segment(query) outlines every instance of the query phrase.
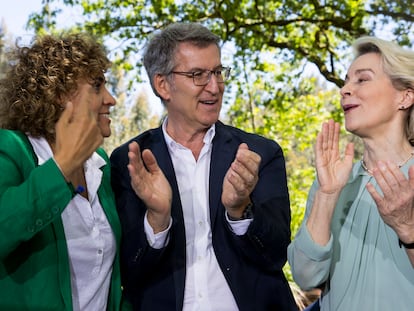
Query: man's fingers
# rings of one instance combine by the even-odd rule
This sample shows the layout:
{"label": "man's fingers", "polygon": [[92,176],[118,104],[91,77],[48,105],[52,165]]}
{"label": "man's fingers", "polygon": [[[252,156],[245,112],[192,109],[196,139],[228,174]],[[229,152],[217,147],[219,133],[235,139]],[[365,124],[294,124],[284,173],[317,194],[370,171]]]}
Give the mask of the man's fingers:
{"label": "man's fingers", "polygon": [[130,151],[136,154],[139,154],[140,150],[140,148],[137,142],[133,141],[135,142],[131,142],[128,146],[129,147],[129,151]]}
{"label": "man's fingers", "polygon": [[247,144],[245,143],[241,143],[239,146],[238,150],[243,150],[241,149],[248,150],[249,149]]}
{"label": "man's fingers", "polygon": [[128,155],[129,159],[129,164],[136,168],[137,170],[142,164],[140,150],[139,145],[135,142],[133,142],[128,145],[129,149]]}
{"label": "man's fingers", "polygon": [[152,152],[148,149],[145,149],[142,153],[142,158],[145,165],[147,169],[150,173],[153,173],[159,170],[159,166],[158,165],[155,157]]}

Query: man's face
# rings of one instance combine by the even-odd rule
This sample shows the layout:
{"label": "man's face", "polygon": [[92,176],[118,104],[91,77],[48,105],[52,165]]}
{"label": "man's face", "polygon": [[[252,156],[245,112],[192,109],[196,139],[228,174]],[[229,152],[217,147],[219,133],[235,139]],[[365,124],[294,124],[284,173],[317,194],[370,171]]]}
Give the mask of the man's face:
{"label": "man's face", "polygon": [[164,96],[168,113],[168,124],[180,125],[183,130],[193,132],[207,129],[218,120],[222,104],[222,99],[225,86],[224,83],[217,82],[216,76],[212,74],[207,84],[203,86],[195,85],[192,78],[191,73],[207,70],[214,70],[221,69],[220,51],[215,44],[200,48],[190,43],[181,43],[178,47],[175,57],[175,65],[174,72],[189,72],[189,75],[173,74],[169,80],[167,90]]}

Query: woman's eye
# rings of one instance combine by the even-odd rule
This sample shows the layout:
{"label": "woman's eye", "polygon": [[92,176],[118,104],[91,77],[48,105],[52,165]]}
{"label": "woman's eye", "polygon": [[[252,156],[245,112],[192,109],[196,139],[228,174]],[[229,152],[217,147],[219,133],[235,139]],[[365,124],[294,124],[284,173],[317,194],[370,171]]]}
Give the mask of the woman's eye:
{"label": "woman's eye", "polygon": [[94,87],[96,91],[99,91],[101,87],[105,82],[105,78],[101,77],[100,77],[96,79],[95,79],[93,84],[93,88]]}
{"label": "woman's eye", "polygon": [[360,83],[370,80],[368,77],[362,77],[358,78],[357,82]]}

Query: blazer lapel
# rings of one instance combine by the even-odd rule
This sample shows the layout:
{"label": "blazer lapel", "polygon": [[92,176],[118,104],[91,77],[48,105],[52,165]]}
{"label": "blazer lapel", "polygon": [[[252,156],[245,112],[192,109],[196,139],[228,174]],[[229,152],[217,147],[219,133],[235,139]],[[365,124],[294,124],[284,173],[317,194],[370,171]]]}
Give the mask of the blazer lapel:
{"label": "blazer lapel", "polygon": [[172,214],[182,219],[181,202],[179,196],[179,191],[175,173],[170,155],[165,141],[163,135],[161,127],[154,131],[154,135],[152,136],[152,140],[149,146],[155,157],[159,166],[163,172],[169,182],[173,192],[173,206],[179,206],[179,213],[173,208]]}
{"label": "blazer lapel", "polygon": [[117,249],[120,245],[121,241],[121,226],[119,218],[115,207],[115,203],[110,186],[110,182],[108,178],[109,171],[108,173],[109,167],[107,163],[105,166],[100,169],[103,171],[102,182],[98,189],[98,194],[101,205],[104,212],[113,231],[116,241]]}
{"label": "blazer lapel", "polygon": [[176,298],[176,310],[181,310],[183,305],[185,277],[185,265],[186,251],[185,228],[181,201],[179,194],[179,190],[173,165],[163,134],[161,126],[154,131],[150,145],[149,146],[157,160],[159,166],[168,180],[173,192],[171,214],[173,221],[172,229],[175,233],[170,236],[175,238],[169,242],[175,244],[174,269],[174,279]]}
{"label": "blazer lapel", "polygon": [[222,205],[221,200],[222,189],[224,177],[234,158],[237,147],[235,147],[231,136],[225,131],[223,131],[223,126],[220,122],[216,122],[216,133],[213,142],[213,146],[210,165],[209,196],[210,215],[211,227],[213,231],[217,215],[218,207]]}

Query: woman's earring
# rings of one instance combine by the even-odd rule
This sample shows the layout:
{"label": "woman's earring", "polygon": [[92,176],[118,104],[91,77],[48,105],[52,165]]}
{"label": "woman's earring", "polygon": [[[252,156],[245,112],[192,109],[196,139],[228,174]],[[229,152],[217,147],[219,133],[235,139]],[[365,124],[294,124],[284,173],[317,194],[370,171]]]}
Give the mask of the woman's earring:
{"label": "woman's earring", "polygon": [[405,106],[401,106],[400,105],[399,110],[405,110]]}

